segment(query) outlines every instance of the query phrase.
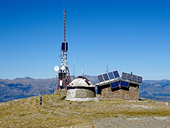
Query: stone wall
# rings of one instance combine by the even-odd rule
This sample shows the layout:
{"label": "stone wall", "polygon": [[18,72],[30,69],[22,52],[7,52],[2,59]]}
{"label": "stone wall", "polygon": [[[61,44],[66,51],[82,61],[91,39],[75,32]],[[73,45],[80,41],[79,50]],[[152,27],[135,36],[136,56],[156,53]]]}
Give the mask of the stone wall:
{"label": "stone wall", "polygon": [[134,84],[130,84],[128,89],[126,88],[119,88],[111,89],[110,85],[106,85],[102,87],[99,87],[99,95],[100,93],[99,97],[101,97],[103,99],[107,99],[122,100],[138,100],[139,98],[139,86]]}

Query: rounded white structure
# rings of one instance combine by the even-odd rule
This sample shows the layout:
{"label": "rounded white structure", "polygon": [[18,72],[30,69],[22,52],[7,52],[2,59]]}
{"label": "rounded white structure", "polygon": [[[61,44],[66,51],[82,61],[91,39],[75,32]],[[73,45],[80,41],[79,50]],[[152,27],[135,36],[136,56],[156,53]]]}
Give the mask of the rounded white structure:
{"label": "rounded white structure", "polygon": [[95,91],[95,85],[87,79],[84,77],[78,77],[78,78],[73,80],[67,87],[68,87],[66,100],[75,101],[98,101],[98,98],[96,98]]}

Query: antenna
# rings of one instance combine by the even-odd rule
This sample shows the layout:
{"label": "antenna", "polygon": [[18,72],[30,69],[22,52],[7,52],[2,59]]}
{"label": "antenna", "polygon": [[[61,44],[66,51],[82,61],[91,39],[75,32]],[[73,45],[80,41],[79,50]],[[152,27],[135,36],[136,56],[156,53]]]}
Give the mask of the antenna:
{"label": "antenna", "polygon": [[82,72],[82,76],[84,76],[84,65],[83,63]]}
{"label": "antenna", "polygon": [[108,73],[108,66],[107,64],[106,73]]}
{"label": "antenna", "polygon": [[66,26],[65,20],[66,16],[65,17],[64,3],[63,6],[63,10],[64,26],[64,42],[61,43],[61,56],[60,54],[61,60],[61,66],[59,67],[57,66],[53,69],[56,71],[58,71],[58,83],[57,90],[59,90],[63,88],[64,85],[65,89],[67,89],[67,85],[71,82],[70,74],[68,66],[67,57],[68,46],[68,42],[66,42],[66,34],[65,30]]}
{"label": "antenna", "polygon": [[66,39],[65,33],[66,35],[65,29],[66,25],[65,27],[65,13],[64,6],[64,2],[63,5],[63,12],[64,24],[64,42],[66,41],[65,37]]}
{"label": "antenna", "polygon": [[75,79],[75,57],[74,59],[74,63],[73,72],[73,76],[74,78],[72,79]]}
{"label": "antenna", "polygon": [[59,67],[57,66],[55,66],[54,69],[57,73],[59,71]]}

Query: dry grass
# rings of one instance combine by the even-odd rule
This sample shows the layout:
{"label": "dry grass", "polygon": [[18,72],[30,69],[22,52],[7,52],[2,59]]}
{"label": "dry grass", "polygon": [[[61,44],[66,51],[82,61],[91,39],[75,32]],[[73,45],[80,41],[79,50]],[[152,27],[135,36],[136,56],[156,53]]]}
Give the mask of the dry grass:
{"label": "dry grass", "polygon": [[39,97],[32,97],[24,99],[16,100],[0,104],[0,127],[55,127],[86,126],[93,126],[95,120],[99,120],[103,118],[112,117],[124,116],[129,117],[133,117],[156,116],[170,116],[170,106],[166,106],[165,103],[161,104],[150,101],[149,103],[145,102],[140,102],[118,101],[113,101],[109,100],[94,102],[72,102],[63,100],[58,102],[58,94],[52,94],[50,95],[43,95],[43,103],[42,107],[39,107]]}

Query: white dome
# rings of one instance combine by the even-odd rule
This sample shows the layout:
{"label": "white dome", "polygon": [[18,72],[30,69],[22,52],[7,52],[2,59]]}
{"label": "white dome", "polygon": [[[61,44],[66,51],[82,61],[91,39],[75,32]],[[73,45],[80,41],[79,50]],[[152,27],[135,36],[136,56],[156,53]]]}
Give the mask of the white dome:
{"label": "white dome", "polygon": [[95,87],[95,85],[87,79],[84,77],[82,78],[77,78],[72,81],[67,87]]}

